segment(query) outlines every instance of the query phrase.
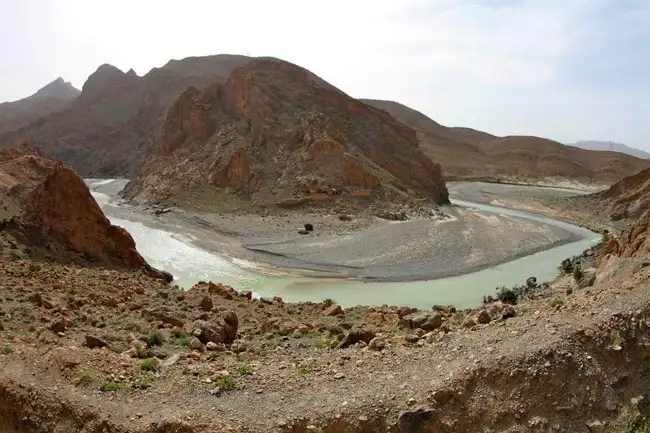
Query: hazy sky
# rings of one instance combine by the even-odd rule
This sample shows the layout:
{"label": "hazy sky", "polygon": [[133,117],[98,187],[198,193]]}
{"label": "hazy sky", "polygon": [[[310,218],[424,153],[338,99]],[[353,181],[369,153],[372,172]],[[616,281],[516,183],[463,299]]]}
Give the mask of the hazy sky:
{"label": "hazy sky", "polygon": [[419,110],[447,126],[469,126],[500,135],[515,134],[539,135],[566,142],[581,139],[613,140],[650,150],[650,0],[299,0],[239,0],[235,1],[207,0],[0,0],[0,101],[22,98],[60,75],[80,88],[86,79],[101,63],[110,63],[126,71],[131,68],[141,75],[173,58],[222,53],[231,53],[278,57],[304,66],[354,97],[396,100]]}

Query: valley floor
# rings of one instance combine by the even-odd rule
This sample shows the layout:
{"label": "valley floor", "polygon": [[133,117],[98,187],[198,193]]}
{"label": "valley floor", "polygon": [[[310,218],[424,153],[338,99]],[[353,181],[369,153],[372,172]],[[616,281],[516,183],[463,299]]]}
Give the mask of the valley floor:
{"label": "valley floor", "polygon": [[[193,239],[194,244],[209,251],[305,275],[394,281],[425,280],[469,273],[556,246],[580,239],[575,233],[537,221],[454,206],[444,206],[440,208],[444,216],[432,219],[420,218],[397,222],[384,220],[368,214],[350,215],[350,220],[341,220],[338,213],[325,210],[306,212],[289,211],[264,215],[250,214],[198,214],[175,209],[158,217],[138,207],[104,206],[107,216],[141,222],[152,227],[183,234]],[[576,192],[511,185],[493,185],[497,192],[491,191],[499,201],[486,198],[476,186],[488,184],[461,183],[455,190],[452,186],[452,199],[472,201],[534,212],[539,209],[527,206],[527,198],[535,194],[553,198],[570,196]],[[94,187],[96,192],[114,194],[123,182]],[[305,223],[313,224],[314,230],[308,234],[299,234]]]}

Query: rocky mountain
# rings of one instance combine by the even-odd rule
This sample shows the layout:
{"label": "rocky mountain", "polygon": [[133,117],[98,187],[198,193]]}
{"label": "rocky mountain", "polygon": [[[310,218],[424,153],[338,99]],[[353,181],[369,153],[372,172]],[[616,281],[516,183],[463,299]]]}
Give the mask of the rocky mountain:
{"label": "rocky mountain", "polygon": [[578,141],[567,145],[589,150],[606,151],[611,151],[623,153],[644,159],[650,158],[650,154],[642,150],[628,146],[622,143],[602,141]]}
{"label": "rocky mountain", "polygon": [[57,261],[70,261],[87,264],[91,262],[120,268],[141,269],[152,275],[166,279],[170,277],[150,267],[137,251],[132,236],[122,228],[112,225],[91,195],[83,180],[68,165],[45,157],[36,150],[25,146],[0,152],[0,242],[7,243],[18,253],[20,244],[33,259],[44,258]]}
{"label": "rocky mountain", "polygon": [[72,86],[70,82],[65,82],[61,77],[43,87],[34,94],[26,98],[12,102],[5,102],[0,104],[0,134],[18,129],[27,125],[38,119],[46,116],[54,112],[62,110],[75,100],[80,93],[80,91]]}
{"label": "rocky mountain", "polygon": [[125,73],[112,65],[102,65],[86,81],[79,96],[64,109],[40,118],[28,125],[0,136],[0,147],[6,148],[26,139],[46,154],[65,161],[85,177],[110,177],[129,176],[141,162],[143,156],[161,134],[163,121],[170,106],[190,85],[200,89],[214,83],[225,81],[232,69],[251,60],[246,56],[226,55],[218,55],[173,60],[141,77],[131,70]]}
{"label": "rocky mountain", "polygon": [[417,111],[395,102],[372,100],[362,100],[366,103],[386,111],[400,121],[416,130],[420,145],[424,152],[442,165],[445,177],[449,180],[462,179],[474,179],[535,181],[550,177],[559,177],[598,183],[613,183],[650,166],[650,162],[617,152],[597,152],[566,146],[558,142],[538,137],[520,136],[497,137],[490,134],[468,128],[451,128],[443,126]]}
{"label": "rocky mountain", "polygon": [[427,198],[439,203],[448,202],[448,196],[439,165],[422,153],[414,130],[404,125],[385,112],[353,99],[303,68],[276,59],[258,59],[234,69],[226,83],[218,83],[202,91],[193,87],[184,92],[169,111],[164,124],[161,140],[148,156],[132,182],[127,185],[126,197],[138,201],[190,201],[192,205],[214,206],[231,197],[251,198],[249,203],[276,204],[280,206],[297,206],[306,202],[335,202],[342,198],[362,200],[372,197],[394,200],[416,197]]}

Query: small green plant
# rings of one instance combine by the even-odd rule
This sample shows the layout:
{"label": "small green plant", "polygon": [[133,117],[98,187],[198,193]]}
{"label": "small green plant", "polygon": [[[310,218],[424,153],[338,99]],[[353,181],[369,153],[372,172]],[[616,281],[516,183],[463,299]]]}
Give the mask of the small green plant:
{"label": "small green plant", "polygon": [[148,344],[150,347],[163,345],[162,344],[166,341],[162,333],[157,331],[155,331],[150,334],[148,338]]}
{"label": "small green plant", "polygon": [[328,307],[334,304],[334,303],[333,299],[329,298],[326,298],[323,302],[323,305],[324,303],[325,307]]}
{"label": "small green plant", "polygon": [[156,371],[159,367],[160,363],[158,359],[156,358],[148,358],[141,361],[140,362],[140,369],[143,371]]}
{"label": "small green plant", "polygon": [[135,381],[133,387],[140,389],[146,389],[152,386],[153,382],[155,381],[156,377],[155,373],[151,371],[143,371]]}
{"label": "small green plant", "polygon": [[183,330],[178,329],[172,331],[172,335],[169,341],[171,345],[180,346],[189,346],[190,342],[190,334]]}
{"label": "small green plant", "polygon": [[553,307],[557,307],[565,305],[565,301],[563,299],[555,298],[551,300],[550,305]]}
{"label": "small green plant", "polygon": [[9,355],[13,353],[13,348],[11,345],[7,343],[8,344],[4,344],[3,349],[3,351],[2,351],[4,355]]}
{"label": "small green plant", "polygon": [[307,375],[311,373],[312,372],[311,368],[310,368],[306,366],[298,366],[296,370],[297,374],[302,375]]}
{"label": "small green plant", "polygon": [[130,384],[126,383],[110,381],[103,381],[100,387],[100,390],[108,392],[113,391],[132,391],[133,388]]}
{"label": "small green plant", "polygon": [[241,375],[252,375],[253,373],[251,366],[247,364],[242,364],[238,366],[234,369]]}
{"label": "small green plant", "polygon": [[215,385],[224,390],[230,390],[234,388],[235,384],[234,379],[230,376],[222,376],[215,380]]}

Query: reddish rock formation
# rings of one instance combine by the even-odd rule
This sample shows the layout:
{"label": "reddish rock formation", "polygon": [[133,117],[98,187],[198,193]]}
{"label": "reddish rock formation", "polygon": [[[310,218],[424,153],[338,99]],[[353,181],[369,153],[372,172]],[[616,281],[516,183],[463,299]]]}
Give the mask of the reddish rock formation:
{"label": "reddish rock formation", "polygon": [[137,251],[134,240],[126,230],[110,223],[93,197],[82,179],[69,167],[60,162],[43,157],[36,150],[25,147],[0,153],[0,191],[3,206],[6,210],[3,216],[3,228],[16,233],[28,244],[35,247],[46,247],[54,257],[60,258],[72,251],[92,261],[119,267],[136,269],[141,268],[158,277],[169,279],[163,273],[152,269]]}
{"label": "reddish rock formation", "polygon": [[449,199],[439,165],[434,163],[419,150],[415,132],[386,113],[351,98],[303,68],[280,60],[258,59],[234,70],[226,84],[217,84],[201,92],[193,88],[188,89],[169,110],[162,138],[126,189],[127,197],[140,201],[174,199],[181,200],[196,196],[206,197],[204,191],[233,192],[260,203],[301,203],[313,196],[320,199],[333,196],[352,197],[356,190],[370,191],[378,199],[413,198],[426,198],[442,204]]}

